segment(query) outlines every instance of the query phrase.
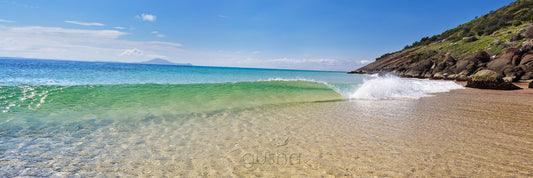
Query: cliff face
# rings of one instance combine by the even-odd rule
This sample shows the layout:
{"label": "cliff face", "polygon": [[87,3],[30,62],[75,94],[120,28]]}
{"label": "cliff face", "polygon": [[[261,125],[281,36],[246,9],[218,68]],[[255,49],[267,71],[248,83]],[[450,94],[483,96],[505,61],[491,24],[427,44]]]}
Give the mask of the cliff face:
{"label": "cliff face", "polygon": [[504,75],[504,80],[511,81],[529,80],[533,79],[533,0],[521,0],[513,3],[474,20],[447,31],[441,34],[430,37],[425,37],[400,51],[383,55],[375,61],[359,69],[349,72],[353,73],[393,73],[400,76],[422,78],[446,79],[467,80],[469,76],[483,69],[493,70]]}

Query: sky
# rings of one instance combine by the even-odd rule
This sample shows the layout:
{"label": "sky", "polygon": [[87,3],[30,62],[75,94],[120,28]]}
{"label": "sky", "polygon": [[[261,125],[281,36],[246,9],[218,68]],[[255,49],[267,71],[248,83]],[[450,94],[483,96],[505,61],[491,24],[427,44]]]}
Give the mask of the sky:
{"label": "sky", "polygon": [[159,58],[178,63],[189,63],[202,66],[217,66],[317,70],[346,71],[354,70],[365,65],[385,53],[401,50],[404,46],[418,40],[422,37],[436,35],[513,2],[509,0],[412,0],[408,1],[386,0],[375,1],[365,0],[222,0],[176,0],[170,1],[148,0],[144,1],[130,0],[0,0],[0,57],[13,57],[89,61],[138,62]]}

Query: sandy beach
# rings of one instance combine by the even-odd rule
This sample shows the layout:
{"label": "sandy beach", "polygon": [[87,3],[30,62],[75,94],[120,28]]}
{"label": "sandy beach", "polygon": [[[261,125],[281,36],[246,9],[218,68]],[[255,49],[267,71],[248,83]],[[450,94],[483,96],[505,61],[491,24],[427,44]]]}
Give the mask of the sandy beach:
{"label": "sandy beach", "polygon": [[[312,177],[370,176],[399,177],[413,176],[430,177],[450,176],[455,177],[533,177],[533,89],[504,91],[462,88],[451,81],[441,81],[399,78],[394,76],[364,79],[342,73],[310,73],[309,75],[339,77],[339,81],[354,80],[353,85],[337,84],[338,88],[328,88],[334,85],[307,81],[267,81],[203,84],[78,85],[74,86],[34,85],[2,86],[0,91],[4,93],[3,113],[0,125],[0,177],[32,176],[39,177],[113,177],[287,177],[291,176]],[[240,72],[244,69],[231,69]]]}
{"label": "sandy beach", "polygon": [[[76,154],[62,154],[62,159],[45,164],[33,163],[41,169],[61,167],[55,175],[102,176],[211,176],[372,176],[437,176],[472,177],[533,176],[533,89],[510,91],[481,90],[466,88],[419,99],[379,100],[354,100],[297,104],[267,107],[211,114],[195,115],[194,119],[178,120],[170,118],[155,118],[140,124],[117,123],[98,129],[74,142],[73,147],[58,147],[52,150],[33,148],[33,154],[57,155],[51,152],[71,152]],[[12,160],[2,164],[17,165],[22,163]]]}
{"label": "sandy beach", "polygon": [[0,178],[13,177],[533,177],[533,89],[526,83],[508,82],[533,82],[533,0],[463,1],[459,3],[447,1],[288,1],[131,1],[126,5],[118,1],[28,1],[0,0],[0,115]]}
{"label": "sandy beach", "polygon": [[[259,151],[261,162],[261,151],[275,152],[281,148],[272,145],[281,144],[284,137],[289,137],[287,146],[281,147],[283,151],[301,154],[301,165],[281,166],[258,163],[249,168],[236,166],[233,173],[240,175],[270,175],[274,176],[295,175],[369,176],[478,176],[482,177],[517,176],[533,176],[533,155],[531,149],[533,145],[533,90],[502,91],[469,89],[463,89],[415,100],[403,100],[399,102],[387,100],[371,101],[351,101],[328,103],[316,103],[298,109],[305,109],[301,115],[272,118],[285,118],[257,123],[263,127],[253,128],[264,131],[259,133],[271,133],[271,135],[258,135],[258,139],[250,139],[255,147],[240,150],[238,155]],[[269,138],[274,140],[264,140],[260,138]],[[267,127],[275,122],[275,126]]]}

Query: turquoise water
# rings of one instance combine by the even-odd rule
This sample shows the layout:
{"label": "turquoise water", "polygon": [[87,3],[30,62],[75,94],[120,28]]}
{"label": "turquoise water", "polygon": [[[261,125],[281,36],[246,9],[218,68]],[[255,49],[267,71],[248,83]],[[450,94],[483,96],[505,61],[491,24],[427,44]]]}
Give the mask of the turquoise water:
{"label": "turquoise water", "polygon": [[21,84],[40,85],[59,85],[63,86],[97,84],[145,84],[149,83],[164,84],[216,83],[221,83],[247,81],[254,81],[280,79],[293,79],[323,81],[324,82],[356,83],[361,82],[361,77],[354,75],[347,75],[343,72],[304,71],[294,70],[261,69],[243,68],[212,67],[192,66],[151,65],[139,64],[86,62],[66,61],[36,60],[26,60],[0,59],[0,68],[2,72],[0,75],[0,85],[17,85]]}
{"label": "turquoise water", "polygon": [[[106,160],[116,160],[123,162],[141,159],[148,152],[156,147],[164,150],[173,149],[179,140],[170,140],[168,144],[157,140],[151,145],[141,144],[153,141],[153,137],[164,140],[185,135],[201,134],[190,142],[190,148],[182,148],[182,152],[192,152],[203,145],[194,141],[212,137],[217,133],[206,134],[198,131],[214,126],[205,125],[211,120],[224,123],[225,117],[236,124],[229,128],[233,134],[240,135],[238,130],[248,123],[247,118],[268,118],[276,112],[276,108],[282,108],[310,103],[355,100],[376,100],[415,99],[439,92],[445,92],[462,87],[452,82],[401,79],[393,76],[375,76],[351,75],[339,72],[211,67],[155,65],[39,60],[0,59],[0,134],[0,176],[91,176],[122,175],[130,169],[134,169],[135,165],[122,165],[119,170]],[[123,152],[136,148],[139,157],[126,157]],[[174,129],[190,129],[184,132],[170,132]],[[249,111],[269,109],[269,112],[253,112]],[[110,170],[113,174],[94,174]],[[163,133],[171,135],[163,138],[159,136]],[[120,147],[112,143],[121,143]]]}
{"label": "turquoise water", "polygon": [[346,99],[342,95],[341,89],[349,89],[362,83],[362,77],[357,75],[348,75],[342,72],[305,71],[239,68],[129,64],[121,63],[104,63],[38,60],[21,60],[3,59],[0,65],[0,69],[5,72],[0,74],[0,111],[9,118],[34,118],[33,114],[46,115],[50,113],[60,114],[67,113],[99,113],[111,111],[121,113],[145,113],[169,111],[175,114],[182,114],[206,112],[228,109],[233,109],[275,104],[339,100]]}

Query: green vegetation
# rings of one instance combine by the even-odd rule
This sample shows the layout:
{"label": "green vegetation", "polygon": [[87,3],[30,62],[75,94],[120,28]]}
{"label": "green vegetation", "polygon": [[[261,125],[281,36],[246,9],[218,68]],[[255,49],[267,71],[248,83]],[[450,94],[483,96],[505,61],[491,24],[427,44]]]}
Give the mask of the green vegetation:
{"label": "green vegetation", "polygon": [[518,0],[496,11],[492,11],[488,14],[452,29],[448,30],[441,34],[430,37],[424,37],[420,40],[415,42],[410,45],[406,45],[404,49],[407,49],[420,46],[424,46],[432,43],[442,41],[457,42],[466,37],[481,36],[491,35],[495,32],[503,28],[510,26],[514,26],[516,27],[529,22],[533,21],[533,10],[530,8],[533,7],[533,0]]}
{"label": "green vegetation", "polygon": [[414,62],[419,61],[435,56],[438,52],[434,50],[426,50],[428,51],[423,51],[419,53],[413,54],[413,56],[411,58]]}
{"label": "green vegetation", "polygon": [[533,0],[519,0],[489,13],[457,27],[446,31],[438,35],[424,37],[418,41],[406,46],[400,51],[385,54],[375,60],[380,60],[390,55],[402,52],[408,52],[408,56],[411,56],[413,60],[419,60],[425,58],[440,58],[447,53],[456,58],[460,58],[477,51],[482,50],[486,51],[491,55],[495,55],[505,51],[506,49],[519,46],[527,38],[533,38],[533,5]]}

